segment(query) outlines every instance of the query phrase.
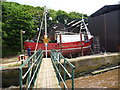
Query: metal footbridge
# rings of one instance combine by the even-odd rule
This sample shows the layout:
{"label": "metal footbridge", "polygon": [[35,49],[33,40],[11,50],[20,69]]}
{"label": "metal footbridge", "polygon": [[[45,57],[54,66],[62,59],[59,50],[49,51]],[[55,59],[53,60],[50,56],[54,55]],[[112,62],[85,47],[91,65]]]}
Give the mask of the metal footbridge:
{"label": "metal footbridge", "polygon": [[[59,90],[71,88],[73,90],[74,90],[74,72],[75,66],[72,64],[65,58],[63,56],[59,51],[55,50],[51,50],[50,53],[50,57],[52,58],[43,58],[44,51],[39,49],[38,51],[34,52],[34,54],[25,61],[19,68],[19,82],[20,90],[26,89],[24,90],[39,89],[61,89]],[[71,79],[71,87],[67,87],[66,83],[66,79],[68,78]],[[27,67],[27,69],[25,69],[23,68]],[[62,62],[64,63],[61,63]]]}

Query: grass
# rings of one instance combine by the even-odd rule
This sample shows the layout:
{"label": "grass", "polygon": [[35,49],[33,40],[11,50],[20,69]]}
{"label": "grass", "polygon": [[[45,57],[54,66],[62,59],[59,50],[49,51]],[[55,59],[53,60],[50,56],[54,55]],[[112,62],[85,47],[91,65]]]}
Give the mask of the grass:
{"label": "grass", "polygon": [[21,63],[17,63],[15,64],[9,65],[6,67],[16,67],[21,65]]}
{"label": "grass", "polygon": [[12,62],[16,62],[18,60],[12,60],[10,61],[2,61],[2,64],[11,63]]}
{"label": "grass", "polygon": [[16,56],[17,57],[5,58],[1,59],[1,63],[4,64],[14,62],[18,61],[18,57]]}
{"label": "grass", "polygon": [[18,56],[16,56],[14,57],[4,58],[0,59],[1,64],[3,64],[3,67],[17,67],[21,65],[21,63],[18,59]]}

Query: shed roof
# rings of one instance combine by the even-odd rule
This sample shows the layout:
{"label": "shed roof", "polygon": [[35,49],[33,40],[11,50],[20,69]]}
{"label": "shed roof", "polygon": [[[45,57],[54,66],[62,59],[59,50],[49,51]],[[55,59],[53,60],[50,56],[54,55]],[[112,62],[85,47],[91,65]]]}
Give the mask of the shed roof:
{"label": "shed roof", "polygon": [[90,17],[94,17],[104,14],[108,13],[113,11],[120,10],[120,4],[116,4],[118,5],[105,5],[105,6],[101,8],[97,11],[91,15],[90,16]]}

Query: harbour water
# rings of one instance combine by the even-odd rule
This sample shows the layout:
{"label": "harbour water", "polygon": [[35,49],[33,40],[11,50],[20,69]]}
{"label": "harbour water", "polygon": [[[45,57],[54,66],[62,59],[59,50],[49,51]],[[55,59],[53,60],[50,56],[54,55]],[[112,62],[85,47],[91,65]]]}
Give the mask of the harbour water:
{"label": "harbour water", "polygon": [[[117,72],[120,72],[120,69],[116,69],[102,73],[94,75],[90,75],[82,77],[77,78],[73,81],[75,81],[75,88],[118,88],[120,85],[120,83],[118,83],[119,79],[119,73]],[[67,81],[67,85],[70,89],[71,87],[71,80],[67,80],[66,83]]]}

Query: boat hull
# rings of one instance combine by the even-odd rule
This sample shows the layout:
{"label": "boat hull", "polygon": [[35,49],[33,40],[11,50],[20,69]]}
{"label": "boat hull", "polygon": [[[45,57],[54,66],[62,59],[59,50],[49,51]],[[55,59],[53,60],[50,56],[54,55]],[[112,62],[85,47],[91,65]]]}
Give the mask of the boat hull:
{"label": "boat hull", "polygon": [[[48,44],[47,49],[49,55],[50,50],[54,49],[59,50],[60,50],[60,53],[61,51],[63,55],[72,54],[79,53],[83,52],[85,54],[90,53],[87,51],[90,51],[92,43],[92,39],[84,41],[73,42],[65,43],[48,43],[47,46]],[[29,42],[25,41],[24,44],[26,51],[29,47],[30,48],[32,52],[33,51],[35,50],[36,42]],[[37,51],[39,49],[45,50],[45,43],[38,43]]]}

